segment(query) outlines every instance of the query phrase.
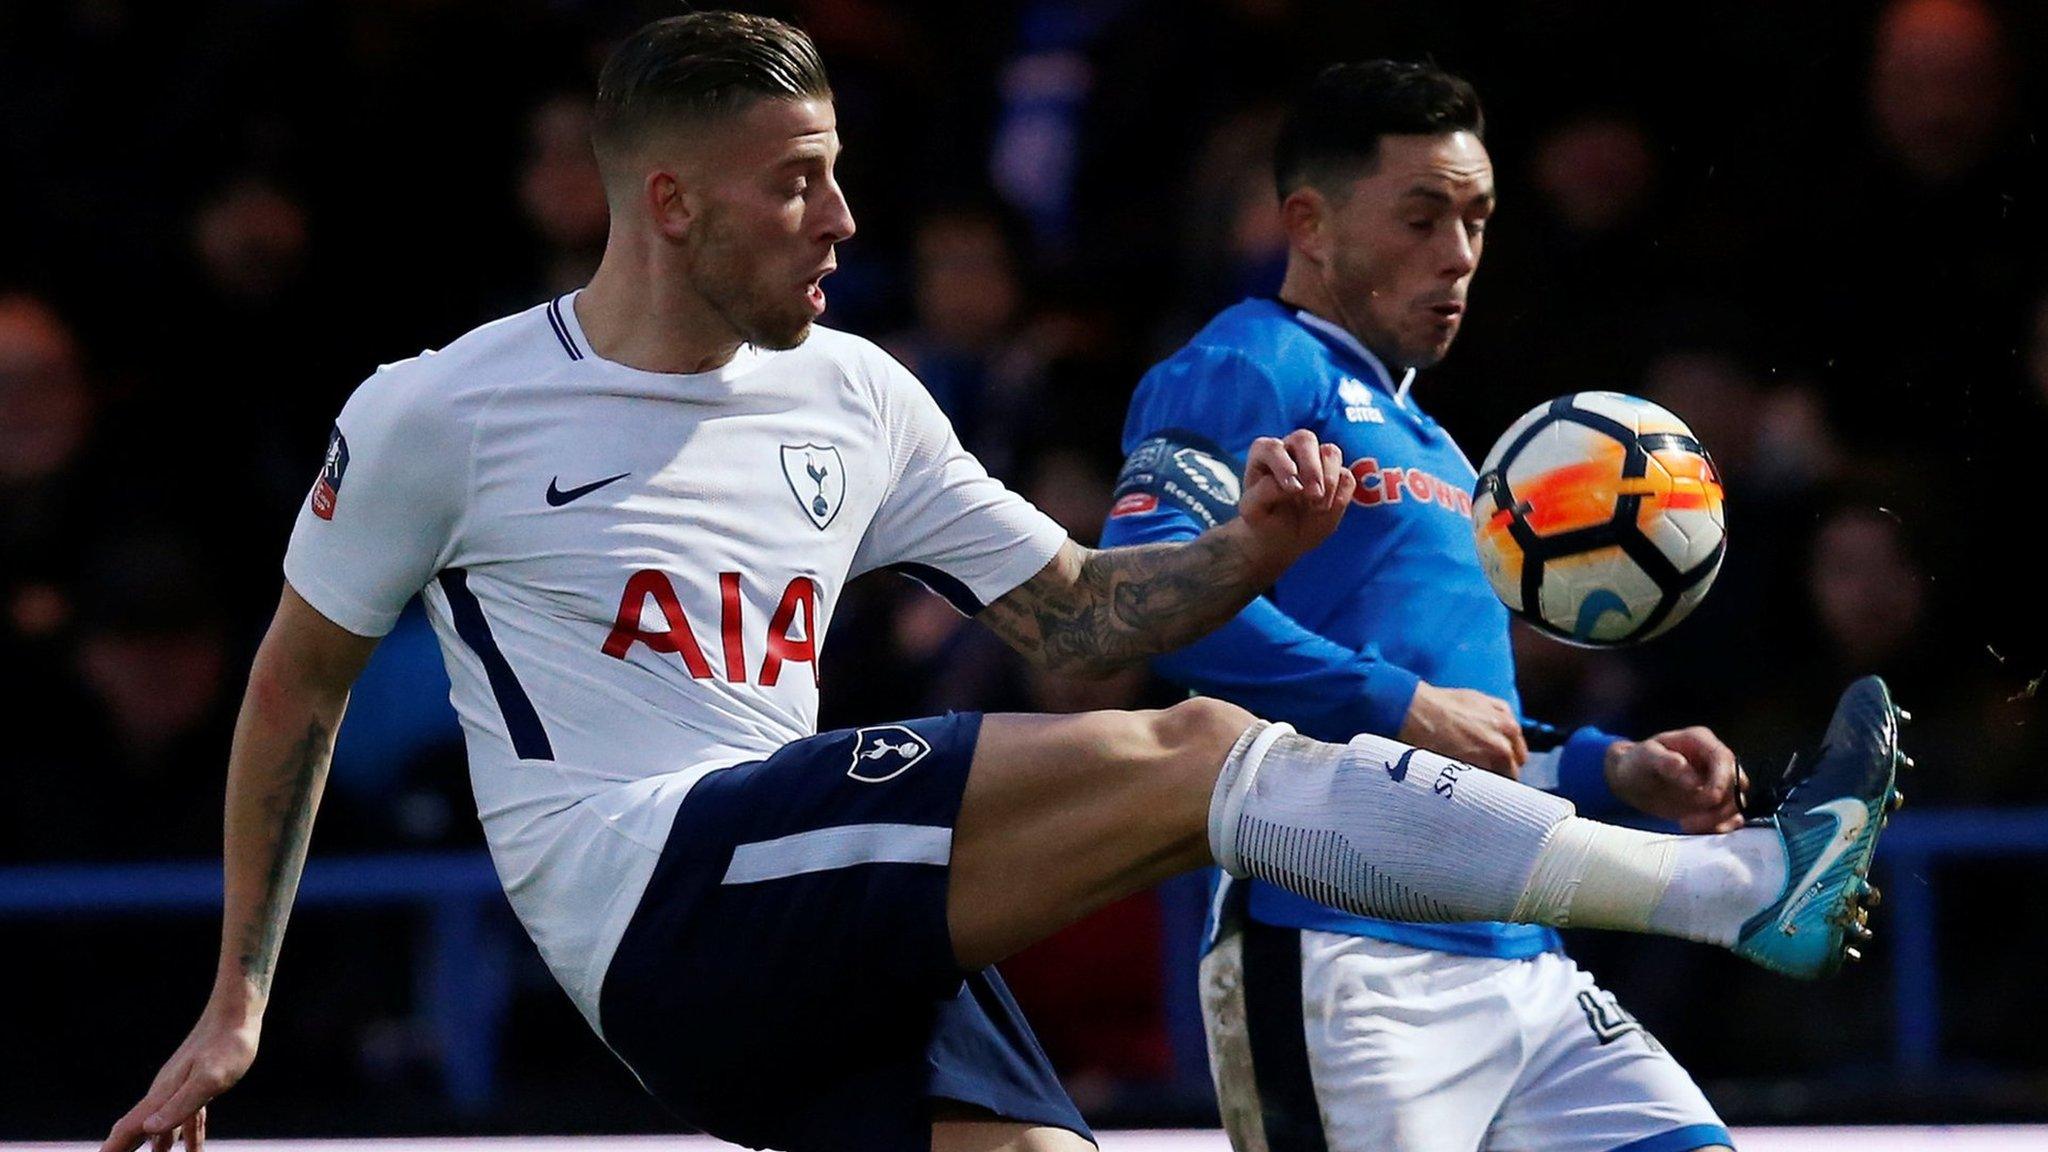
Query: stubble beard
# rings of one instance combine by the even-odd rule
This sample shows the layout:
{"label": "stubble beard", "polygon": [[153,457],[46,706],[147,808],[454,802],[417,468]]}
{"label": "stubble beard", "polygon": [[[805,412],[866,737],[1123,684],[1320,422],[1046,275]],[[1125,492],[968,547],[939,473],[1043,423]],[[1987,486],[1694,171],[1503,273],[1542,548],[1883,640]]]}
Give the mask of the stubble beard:
{"label": "stubble beard", "polygon": [[773,305],[759,298],[761,294],[748,291],[744,286],[736,286],[727,300],[714,300],[714,305],[746,343],[764,350],[781,351],[796,348],[806,341],[812,330],[812,318],[808,315],[797,317],[779,315]]}
{"label": "stubble beard", "polygon": [[691,262],[697,292],[742,341],[764,350],[781,351],[799,347],[810,335],[813,320],[806,307],[804,316],[784,313],[750,279],[756,267],[741,252],[742,246],[729,237],[721,219],[716,214],[706,217]]}
{"label": "stubble beard", "polygon": [[[1456,332],[1440,344],[1426,337],[1414,346],[1403,341],[1398,318],[1392,326],[1381,326],[1372,309],[1375,293],[1369,276],[1360,268],[1340,263],[1329,293],[1341,315],[1342,325],[1379,358],[1393,372],[1434,367],[1444,359],[1456,337]],[[1391,293],[1380,293],[1380,298],[1392,300]]]}

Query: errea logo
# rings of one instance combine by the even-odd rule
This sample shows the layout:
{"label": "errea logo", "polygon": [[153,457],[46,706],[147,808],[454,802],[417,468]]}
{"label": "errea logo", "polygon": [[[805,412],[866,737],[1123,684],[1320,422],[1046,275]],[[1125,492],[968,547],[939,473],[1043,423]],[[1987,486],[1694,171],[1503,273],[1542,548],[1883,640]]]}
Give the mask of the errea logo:
{"label": "errea logo", "polygon": [[1338,395],[1345,405],[1345,416],[1348,422],[1384,424],[1385,420],[1384,413],[1377,409],[1371,388],[1355,377],[1345,376],[1338,383]]}

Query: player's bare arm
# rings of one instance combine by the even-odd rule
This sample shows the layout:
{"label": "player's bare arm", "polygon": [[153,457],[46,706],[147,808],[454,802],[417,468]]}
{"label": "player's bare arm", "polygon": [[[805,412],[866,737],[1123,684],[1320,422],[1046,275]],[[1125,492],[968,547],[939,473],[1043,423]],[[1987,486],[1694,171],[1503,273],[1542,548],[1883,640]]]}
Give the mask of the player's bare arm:
{"label": "player's bare arm", "polygon": [[163,1150],[180,1134],[189,1149],[203,1146],[206,1103],[239,1080],[253,1062],[285,924],[296,892],[337,729],[351,686],[377,641],[350,634],[324,618],[287,586],[270,628],[256,655],[236,726],[229,762],[225,826],[225,898],[221,955],[212,992],[196,1026],[159,1073],[142,1100],[114,1125],[101,1152],[128,1152],[148,1141]]}
{"label": "player's bare arm", "polygon": [[1238,516],[1190,541],[1096,550],[1068,542],[1040,573],[990,605],[979,617],[1015,648],[1048,670],[1099,677],[1144,658],[1183,646],[1227,622],[1295,560],[1335,531],[1357,484],[1335,445],[1320,444],[1312,432],[1298,430],[1284,439],[1260,438],[1249,451]]}

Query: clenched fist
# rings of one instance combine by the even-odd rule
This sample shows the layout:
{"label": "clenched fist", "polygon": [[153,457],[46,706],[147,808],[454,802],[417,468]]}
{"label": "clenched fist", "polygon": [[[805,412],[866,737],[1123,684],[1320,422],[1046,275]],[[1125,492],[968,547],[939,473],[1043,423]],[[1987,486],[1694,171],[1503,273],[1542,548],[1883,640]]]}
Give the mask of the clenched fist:
{"label": "clenched fist", "polygon": [[1248,529],[1262,569],[1275,579],[1288,565],[1327,538],[1338,527],[1356,488],[1356,477],[1344,467],[1341,450],[1334,444],[1321,443],[1312,431],[1296,430],[1283,439],[1262,437],[1251,443],[1238,506],[1240,522]]}
{"label": "clenched fist", "polygon": [[1420,682],[1396,738],[1402,741],[1516,780],[1529,754],[1519,717],[1505,700],[1472,689],[1442,688]]}
{"label": "clenched fist", "polygon": [[1685,833],[1715,833],[1731,831],[1743,825],[1738,806],[1748,783],[1731,750],[1706,727],[1691,727],[1659,734],[1641,742],[1620,741],[1609,748],[1604,771],[1610,788],[1619,799],[1647,815],[1677,822]]}

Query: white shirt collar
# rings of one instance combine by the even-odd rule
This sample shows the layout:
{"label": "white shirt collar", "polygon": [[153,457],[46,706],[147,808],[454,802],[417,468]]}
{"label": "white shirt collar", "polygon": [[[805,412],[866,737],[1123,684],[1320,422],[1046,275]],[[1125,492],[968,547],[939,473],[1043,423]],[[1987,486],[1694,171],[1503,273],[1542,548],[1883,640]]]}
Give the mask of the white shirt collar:
{"label": "white shirt collar", "polygon": [[1397,405],[1405,409],[1407,397],[1417,374],[1414,368],[1406,369],[1397,385],[1383,362],[1349,331],[1304,309],[1297,309],[1294,314],[1300,322],[1330,337],[1351,350],[1372,369],[1376,383],[1394,399]]}

